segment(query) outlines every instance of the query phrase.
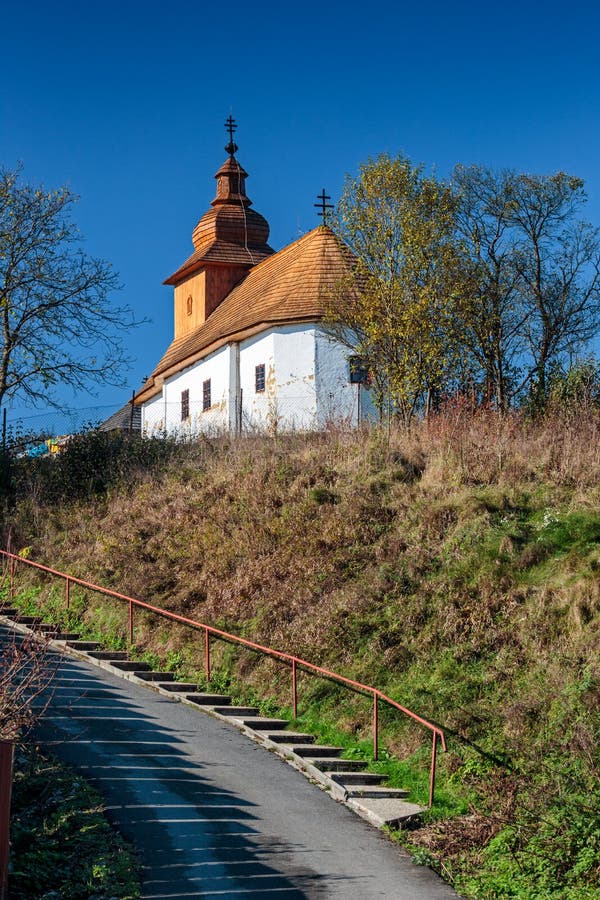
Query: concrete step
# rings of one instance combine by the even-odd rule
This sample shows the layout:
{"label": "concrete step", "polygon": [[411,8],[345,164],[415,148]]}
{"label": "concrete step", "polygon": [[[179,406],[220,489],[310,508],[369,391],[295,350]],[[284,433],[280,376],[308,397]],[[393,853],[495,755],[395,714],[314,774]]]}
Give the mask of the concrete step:
{"label": "concrete step", "polygon": [[72,641],[68,641],[67,643],[70,648],[81,651],[86,652],[92,650],[97,650],[101,648],[101,644],[98,642],[82,640],[76,640]]}
{"label": "concrete step", "polygon": [[374,785],[382,785],[388,779],[387,775],[376,773],[348,771],[335,771],[331,770],[326,773],[332,780],[340,784],[347,785],[361,785],[365,786]]}
{"label": "concrete step", "polygon": [[286,728],[289,724],[288,720],[279,719],[264,717],[252,717],[243,719],[243,724],[253,730],[260,731],[281,730]]}
{"label": "concrete step", "polygon": [[43,621],[41,617],[37,616],[33,616],[17,614],[15,620],[20,624],[26,625],[32,627],[36,627],[42,624]]}
{"label": "concrete step", "polygon": [[318,759],[334,757],[340,757],[344,751],[343,747],[328,746],[320,745],[313,746],[307,745],[297,745],[293,743],[290,749],[297,755],[307,759],[308,761],[312,761],[312,758]]}
{"label": "concrete step", "polygon": [[317,768],[330,774],[337,771],[342,772],[358,771],[367,767],[367,761],[358,759],[328,758],[311,758],[310,763]]}
{"label": "concrete step", "polygon": [[128,655],[125,651],[105,650],[91,650],[87,652],[89,656],[96,659],[110,661],[127,661]]}
{"label": "concrete step", "polygon": [[67,642],[71,642],[79,640],[79,634],[75,633],[59,631],[51,635],[53,640],[59,640]]}
{"label": "concrete step", "polygon": [[350,807],[359,811],[362,816],[378,827],[385,825],[392,827],[397,827],[407,820],[415,819],[425,812],[425,808],[401,799],[371,798],[352,798],[347,800]]}
{"label": "concrete step", "polygon": [[275,732],[264,735],[270,740],[276,743],[300,745],[313,745],[316,739],[314,735],[296,732],[276,731]]}
{"label": "concrete step", "polygon": [[8,617],[12,617],[18,615],[18,610],[13,606],[9,604],[0,604],[0,614]]}
{"label": "concrete step", "polygon": [[177,693],[194,692],[197,687],[197,685],[193,683],[188,683],[172,681],[161,681],[159,682],[155,682],[156,686],[173,693]]}
{"label": "concrete step", "polygon": [[348,786],[347,791],[347,796],[353,798],[368,798],[403,799],[409,796],[409,791],[404,789],[385,787],[387,786]]}
{"label": "concrete step", "polygon": [[38,626],[40,631],[46,634],[52,634],[56,633],[60,630],[60,626],[54,623],[42,623]]}
{"label": "concrete step", "polygon": [[133,672],[137,674],[142,674],[145,672],[151,670],[149,664],[138,661],[126,659],[115,659],[113,662],[113,666],[119,670]]}
{"label": "concrete step", "polygon": [[174,674],[169,672],[143,671],[140,670],[136,673],[140,679],[151,682],[165,682],[174,681]]}
{"label": "concrete step", "polygon": [[258,708],[253,707],[231,706],[215,706],[214,711],[219,714],[225,716],[230,716],[238,718],[242,718],[250,716],[256,716],[259,711]]}
{"label": "concrete step", "polygon": [[225,695],[205,693],[200,693],[199,692],[185,695],[187,700],[201,706],[225,706],[231,703],[231,698]]}

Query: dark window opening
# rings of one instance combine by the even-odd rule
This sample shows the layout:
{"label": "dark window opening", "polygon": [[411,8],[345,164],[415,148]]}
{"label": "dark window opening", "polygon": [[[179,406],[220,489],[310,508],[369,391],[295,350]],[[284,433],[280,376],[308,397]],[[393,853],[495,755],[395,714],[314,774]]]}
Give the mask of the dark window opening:
{"label": "dark window opening", "polygon": [[211,406],[211,380],[209,379],[203,382],[203,411],[208,410]]}
{"label": "dark window opening", "polygon": [[350,374],[350,382],[354,384],[369,384],[369,369],[364,359],[359,356],[352,356],[349,358]]}
{"label": "dark window opening", "polygon": [[255,393],[265,392],[265,364],[260,364],[255,367]]}
{"label": "dark window opening", "polygon": [[189,391],[187,389],[181,392],[181,420],[183,421],[189,418]]}

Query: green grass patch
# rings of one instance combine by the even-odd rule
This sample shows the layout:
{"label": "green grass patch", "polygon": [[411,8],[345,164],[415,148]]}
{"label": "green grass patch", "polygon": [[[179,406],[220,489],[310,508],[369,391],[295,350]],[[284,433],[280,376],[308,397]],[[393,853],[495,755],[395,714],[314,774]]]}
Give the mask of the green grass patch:
{"label": "green grass patch", "polygon": [[101,797],[79,775],[33,745],[17,748],[15,763],[11,824],[11,871],[9,877],[9,896],[26,900],[38,900],[42,896],[79,900],[108,900],[112,898],[131,900],[140,897],[139,860],[130,847],[109,824],[103,814]]}

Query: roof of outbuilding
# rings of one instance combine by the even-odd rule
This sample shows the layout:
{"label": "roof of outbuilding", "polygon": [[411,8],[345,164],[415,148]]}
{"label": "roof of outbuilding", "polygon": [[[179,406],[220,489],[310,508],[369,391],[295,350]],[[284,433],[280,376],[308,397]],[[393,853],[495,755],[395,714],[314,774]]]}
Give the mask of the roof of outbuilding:
{"label": "roof of outbuilding", "polygon": [[317,321],[324,315],[324,304],[327,294],[352,270],[353,256],[327,226],[319,226],[288,246],[254,266],[242,282],[234,288],[203,324],[198,329],[172,342],[153,372],[136,397],[138,403],[147,400],[160,391],[163,379],[211,353],[230,341],[238,340],[276,324]]}
{"label": "roof of outbuilding", "polygon": [[140,432],[141,430],[141,408],[134,406],[133,409],[130,401],[98,426],[98,431],[114,431],[118,430]]}

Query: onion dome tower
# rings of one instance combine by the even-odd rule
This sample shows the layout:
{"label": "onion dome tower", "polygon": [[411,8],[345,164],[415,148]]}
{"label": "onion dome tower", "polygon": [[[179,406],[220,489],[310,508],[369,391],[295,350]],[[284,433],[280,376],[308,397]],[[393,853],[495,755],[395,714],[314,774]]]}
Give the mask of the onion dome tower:
{"label": "onion dome tower", "polygon": [[274,252],[267,242],[269,235],[269,225],[264,217],[250,208],[251,202],[245,192],[245,181],[248,175],[235,157],[238,147],[232,138],[237,125],[230,115],[225,125],[229,133],[229,141],[225,148],[228,158],[216,173],[217,186],[216,195],[209,210],[202,216],[192,233],[194,252],[178,270],[164,282],[175,287],[175,339],[182,337],[203,324],[234,286],[240,282],[252,267]]}

